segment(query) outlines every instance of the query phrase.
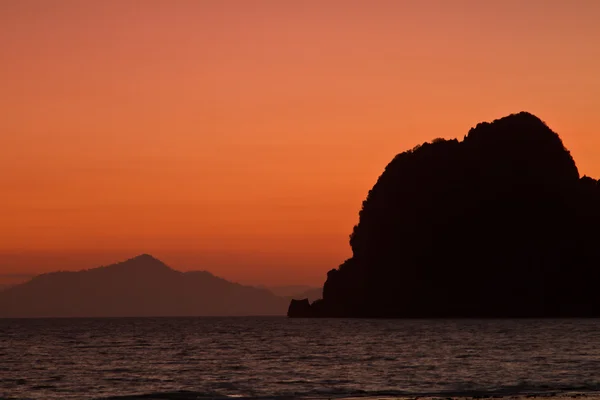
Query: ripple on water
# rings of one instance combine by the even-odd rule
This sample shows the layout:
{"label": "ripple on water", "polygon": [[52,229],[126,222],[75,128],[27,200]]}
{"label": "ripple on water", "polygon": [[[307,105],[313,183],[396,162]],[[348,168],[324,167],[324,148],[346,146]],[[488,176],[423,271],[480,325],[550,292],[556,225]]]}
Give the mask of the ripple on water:
{"label": "ripple on water", "polygon": [[0,340],[0,396],[26,398],[75,399],[158,392],[159,396],[227,396],[240,397],[291,396],[296,397],[370,395],[416,396],[468,394],[486,396],[530,393],[595,392],[600,389],[600,320],[453,320],[438,321],[416,320],[345,320],[341,319],[297,320],[282,318],[142,318],[138,319],[36,320],[0,320],[0,337],[11,341]]}

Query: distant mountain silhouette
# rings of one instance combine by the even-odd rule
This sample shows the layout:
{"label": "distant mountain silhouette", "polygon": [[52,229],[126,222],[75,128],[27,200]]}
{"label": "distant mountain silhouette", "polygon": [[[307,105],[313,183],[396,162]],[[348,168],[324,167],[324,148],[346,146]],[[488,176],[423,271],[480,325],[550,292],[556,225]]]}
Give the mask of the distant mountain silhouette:
{"label": "distant mountain silhouette", "polygon": [[88,317],[111,316],[218,316],[241,315],[284,315],[288,300],[274,295],[266,290],[229,282],[204,271],[184,272],[173,270],[160,261],[149,255],[142,255],[126,261],[108,266],[75,272],[56,272],[39,275],[28,282],[0,291],[0,317]]}
{"label": "distant mountain silhouette", "polygon": [[581,178],[574,161],[558,136],[534,115],[522,111],[489,123],[479,123],[462,141],[438,139],[397,155],[389,164],[365,200],[350,239],[353,256],[327,274],[322,299],[312,303],[296,301],[290,304],[288,316],[381,317],[549,317],[600,316],[600,183],[588,177]]}

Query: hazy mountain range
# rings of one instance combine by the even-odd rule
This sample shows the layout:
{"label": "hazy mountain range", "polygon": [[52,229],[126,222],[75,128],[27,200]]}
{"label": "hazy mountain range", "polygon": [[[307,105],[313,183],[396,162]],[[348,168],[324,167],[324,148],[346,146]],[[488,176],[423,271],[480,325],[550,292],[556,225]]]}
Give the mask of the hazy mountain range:
{"label": "hazy mountain range", "polygon": [[144,254],[120,263],[76,272],[55,272],[39,275],[27,282],[6,288],[0,288],[0,317],[113,317],[136,316],[204,316],[285,315],[290,298],[303,296],[312,299],[320,297],[321,290],[308,287],[299,287],[297,292],[287,291],[284,296],[279,296],[267,289],[233,283],[204,271],[181,272],[171,268],[152,256]]}

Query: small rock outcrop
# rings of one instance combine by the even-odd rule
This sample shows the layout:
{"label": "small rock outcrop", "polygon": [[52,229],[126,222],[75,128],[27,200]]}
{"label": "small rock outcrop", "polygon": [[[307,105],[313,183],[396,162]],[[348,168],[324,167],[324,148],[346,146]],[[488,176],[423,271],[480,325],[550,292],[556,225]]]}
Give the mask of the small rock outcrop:
{"label": "small rock outcrop", "polygon": [[308,298],[304,298],[306,299],[298,300],[292,299],[289,306],[288,312],[287,316],[300,317],[313,317],[312,312],[311,305]]}
{"label": "small rock outcrop", "polygon": [[600,316],[600,252],[600,182],[588,177],[580,177],[576,164],[558,135],[536,116],[522,111],[489,123],[481,123],[469,131],[462,141],[438,139],[397,155],[385,169],[363,203],[358,222],[350,236],[352,257],[327,274],[322,299],[309,306],[290,306],[288,316],[343,317],[576,317]]}

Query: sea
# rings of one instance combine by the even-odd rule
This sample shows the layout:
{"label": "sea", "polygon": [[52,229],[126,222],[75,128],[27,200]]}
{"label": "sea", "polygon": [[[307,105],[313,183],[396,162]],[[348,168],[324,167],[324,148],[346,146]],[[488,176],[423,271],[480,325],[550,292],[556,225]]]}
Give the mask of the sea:
{"label": "sea", "polygon": [[200,318],[15,319],[0,319],[0,397],[7,399],[178,399],[328,399],[350,397],[425,397],[547,395],[600,392],[600,319],[533,320],[420,320],[348,319],[290,319],[283,317],[246,317]]}

